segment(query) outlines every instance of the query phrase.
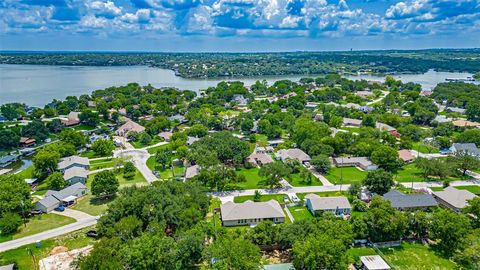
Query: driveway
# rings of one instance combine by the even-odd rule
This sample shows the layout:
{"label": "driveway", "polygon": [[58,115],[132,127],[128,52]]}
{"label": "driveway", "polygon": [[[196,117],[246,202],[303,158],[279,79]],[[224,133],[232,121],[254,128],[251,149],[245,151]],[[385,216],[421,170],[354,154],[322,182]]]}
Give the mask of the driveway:
{"label": "driveway", "polygon": [[51,213],[68,217],[73,218],[78,221],[81,220],[87,220],[92,218],[94,217],[84,212],[76,210],[69,208],[64,208],[66,209],[62,212],[58,211],[54,211]]}
{"label": "driveway", "polygon": [[91,218],[82,219],[74,223],[40,233],[34,235],[28,236],[10,241],[0,243],[0,252],[2,252],[20,247],[25,245],[34,243],[39,240],[44,240],[56,237],[60,235],[66,234],[80,229],[94,225],[97,223],[97,217],[89,217]]}

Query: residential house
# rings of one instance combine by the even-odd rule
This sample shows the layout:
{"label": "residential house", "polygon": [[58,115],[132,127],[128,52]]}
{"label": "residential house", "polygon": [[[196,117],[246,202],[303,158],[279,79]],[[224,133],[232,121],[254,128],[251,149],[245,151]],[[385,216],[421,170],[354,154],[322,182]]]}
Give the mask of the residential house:
{"label": "residential house", "polygon": [[395,128],[389,125],[383,123],[377,122],[376,123],[375,127],[380,130],[382,131],[386,131],[390,133],[390,134],[398,139],[400,139],[401,135]]}
{"label": "residential house", "polygon": [[359,110],[365,113],[370,113],[370,112],[374,111],[374,108],[370,106],[366,105],[359,107]]}
{"label": "residential house", "polygon": [[442,123],[451,122],[454,120],[451,118],[447,118],[446,116],[442,115],[436,115],[436,116],[433,121],[437,122],[438,123]]}
{"label": "residential house", "polygon": [[96,140],[103,139],[109,139],[109,136],[106,134],[101,134],[99,135],[95,134],[91,134],[89,138],[90,144],[93,144]]}
{"label": "residential house", "polygon": [[438,204],[434,197],[430,194],[417,194],[407,195],[397,190],[392,190],[383,195],[382,198],[391,202],[392,207],[399,210],[407,210],[424,209],[432,207],[437,207]]}
{"label": "residential house", "polygon": [[348,108],[349,109],[359,109],[361,106],[359,104],[351,103],[347,103],[344,107]]}
{"label": "residential house", "polygon": [[362,268],[360,269],[367,270],[388,270],[392,268],[385,262],[381,256],[377,255],[370,255],[368,256],[362,256],[361,255],[360,260],[362,263]]}
{"label": "residential house", "polygon": [[169,142],[173,134],[172,132],[168,131],[166,132],[162,132],[157,135],[162,138],[165,142]]}
{"label": "residential house", "polygon": [[244,107],[248,105],[248,99],[247,99],[242,95],[234,95],[233,97],[233,101],[238,105],[236,106],[243,107]]}
{"label": "residential house", "polygon": [[373,92],[369,91],[357,91],[355,94],[355,95],[363,98],[367,98],[373,95]]}
{"label": "residential house", "polygon": [[67,116],[66,118],[62,118],[60,119],[62,124],[66,126],[73,126],[79,124],[80,122],[79,115],[81,114],[78,112],[70,112]]}
{"label": "residential house", "polygon": [[361,127],[362,121],[362,120],[355,119],[349,118],[343,118],[343,126],[346,127]]}
{"label": "residential house", "polygon": [[270,146],[263,147],[257,146],[255,148],[255,153],[259,153],[263,154],[272,153],[274,152],[274,148]]}
{"label": "residential house", "polygon": [[57,191],[48,190],[45,194],[44,198],[38,201],[35,206],[35,209],[47,213],[52,211],[56,208],[60,206],[67,206],[71,205],[75,203],[77,199],[87,194],[87,188],[84,184],[80,183],[76,183],[61,190]]}
{"label": "residential house", "polygon": [[276,139],[274,140],[270,140],[268,141],[268,145],[272,147],[277,147],[279,145],[284,143],[284,140],[280,139]]}
{"label": "residential house", "polygon": [[312,109],[316,108],[319,104],[320,103],[314,102],[306,102],[305,107],[305,108]]}
{"label": "residential house", "polygon": [[82,167],[71,167],[65,170],[63,176],[65,181],[71,185],[79,182],[83,184],[85,184],[88,177],[89,171]]}
{"label": "residential house", "polygon": [[479,127],[480,125],[480,123],[476,122],[474,122],[466,120],[459,119],[459,120],[452,121],[453,126],[458,128],[465,127]]}
{"label": "residential house", "polygon": [[271,221],[276,224],[285,222],[285,214],[278,201],[272,200],[265,202],[254,202],[249,200],[242,203],[235,203],[230,201],[225,203],[220,206],[221,214],[221,218],[223,226],[236,226],[247,225],[251,226],[267,220]]}
{"label": "residential house", "polygon": [[468,205],[468,201],[478,196],[467,190],[460,190],[450,186],[441,191],[433,192],[433,195],[439,204],[456,212],[460,212],[464,207]]}
{"label": "residential house", "polygon": [[142,133],[141,132],[145,131],[145,127],[144,127],[137,123],[129,119],[121,126],[117,129],[116,133],[118,136],[127,137],[130,132]]}
{"label": "residential house", "polygon": [[480,151],[474,143],[453,143],[451,147],[450,148],[450,152],[453,154],[460,154],[469,155],[478,158],[480,158]]}
{"label": "residential house", "polygon": [[337,216],[350,215],[351,206],[347,198],[343,196],[333,197],[322,197],[315,194],[307,194],[305,197],[306,201],[306,205],[309,210],[314,216],[321,212],[329,212]]}
{"label": "residential house", "polygon": [[291,92],[287,94],[281,96],[280,99],[288,99],[288,98],[297,96],[297,93],[293,92]]}
{"label": "residential house", "polygon": [[278,151],[275,155],[276,158],[285,162],[289,160],[296,160],[301,163],[304,164],[310,161],[311,159],[309,155],[304,152],[300,149],[296,148],[293,148],[289,149],[282,149]]}
{"label": "residential house", "polygon": [[420,96],[428,97],[432,95],[433,93],[433,91],[429,90],[424,90],[420,92]]}
{"label": "residential house", "polygon": [[447,112],[450,112],[457,113],[462,115],[465,114],[466,109],[455,107],[449,107],[445,108],[446,113]]}
{"label": "residential house", "polygon": [[186,170],[185,175],[185,179],[189,179],[194,177],[200,173],[200,166],[198,165],[192,165],[194,166],[187,167]]}
{"label": "residential house", "polygon": [[274,161],[270,155],[263,153],[255,153],[255,152],[251,154],[245,160],[253,166],[261,166],[274,162]]}
{"label": "residential house", "polygon": [[369,171],[378,169],[377,165],[373,164],[367,157],[353,157],[349,156],[347,157],[339,157],[333,158],[333,163],[334,163],[336,167],[358,167],[364,170]]}
{"label": "residential house", "polygon": [[179,114],[177,114],[169,117],[168,118],[169,120],[173,122],[176,121],[180,123],[186,122],[184,121],[186,120],[184,116]]}
{"label": "residential house", "polygon": [[26,137],[21,137],[19,141],[21,147],[31,147],[35,145],[36,144],[36,140],[32,138]]}
{"label": "residential house", "polygon": [[415,157],[410,150],[404,149],[398,151],[399,157],[402,160],[407,163],[408,163],[412,162],[415,158]]}
{"label": "residential house", "polygon": [[319,113],[317,113],[314,117],[314,121],[323,121],[324,119],[323,114]]}
{"label": "residential house", "polygon": [[8,156],[4,156],[0,157],[0,167],[6,167],[16,161],[17,161],[18,157],[19,156],[13,155],[6,155]]}
{"label": "residential house", "polygon": [[195,137],[188,136],[186,144],[188,146],[192,145],[193,143],[200,140],[199,138]]}
{"label": "residential house", "polygon": [[63,173],[68,169],[74,167],[79,167],[88,170],[90,165],[89,160],[90,159],[78,156],[69,156],[71,157],[67,157],[60,159],[59,163],[57,168]]}

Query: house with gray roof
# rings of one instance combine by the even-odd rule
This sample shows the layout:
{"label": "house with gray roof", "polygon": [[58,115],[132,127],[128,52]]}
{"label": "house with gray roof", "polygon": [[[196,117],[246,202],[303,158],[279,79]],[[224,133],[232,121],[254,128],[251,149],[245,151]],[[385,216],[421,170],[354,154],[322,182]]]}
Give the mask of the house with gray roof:
{"label": "house with gray roof", "polygon": [[185,179],[189,179],[194,177],[200,173],[200,166],[198,165],[194,165],[187,168],[186,169],[185,175]]}
{"label": "house with gray roof", "polygon": [[70,185],[80,182],[80,183],[85,184],[89,174],[89,171],[85,169],[82,167],[71,167],[67,169],[64,172],[63,176],[65,181]]}
{"label": "house with gray roof", "polygon": [[90,165],[89,160],[90,159],[78,156],[71,156],[69,157],[61,158],[58,164],[58,169],[63,173],[68,169],[74,167],[80,167],[85,169],[88,170]]}
{"label": "house with gray roof", "polygon": [[221,218],[223,226],[251,226],[267,220],[271,221],[276,224],[285,222],[285,214],[278,201],[272,200],[265,202],[254,202],[249,200],[242,203],[235,203],[230,201],[225,203],[220,206],[221,214]]}
{"label": "house with gray roof", "polygon": [[47,213],[52,211],[56,208],[62,205],[67,206],[74,204],[78,198],[84,196],[87,192],[87,188],[84,184],[80,183],[76,183],[63,189],[59,191],[48,190],[45,194],[43,199],[37,202],[34,209]]}
{"label": "house with gray roof", "polygon": [[368,171],[375,170],[379,167],[372,162],[366,157],[353,157],[349,156],[347,157],[337,157],[333,158],[333,162],[336,167],[358,167],[362,169]]}
{"label": "house with gray roof", "polygon": [[453,154],[458,154],[469,155],[478,158],[480,158],[480,151],[474,143],[453,143],[451,147],[450,148],[450,152]]}
{"label": "house with gray roof", "polygon": [[322,197],[318,195],[314,194],[307,194],[305,197],[306,205],[309,210],[314,216],[321,212],[329,212],[337,216],[349,215],[351,210],[351,206],[347,198],[343,196],[331,197]]}
{"label": "house with gray roof", "polygon": [[360,127],[362,123],[362,120],[349,118],[343,118],[343,126],[346,127]]}
{"label": "house with gray roof", "polygon": [[383,199],[391,202],[391,206],[396,209],[401,210],[407,210],[424,209],[432,207],[437,207],[438,203],[435,199],[431,194],[417,194],[407,195],[397,190],[393,190],[383,195]]}
{"label": "house with gray roof", "polygon": [[304,152],[300,149],[296,148],[292,148],[290,149],[282,149],[278,151],[275,155],[276,158],[285,162],[289,160],[296,160],[303,164],[307,163],[311,160],[310,156]]}
{"label": "house with gray roof", "polygon": [[18,157],[19,156],[13,155],[6,155],[8,156],[4,156],[0,157],[0,167],[6,167],[16,161],[17,161]]}
{"label": "house with gray roof", "polygon": [[245,160],[253,166],[261,166],[274,162],[274,161],[270,155],[263,153],[255,153],[255,152],[251,154]]}
{"label": "house with gray roof", "polygon": [[434,192],[433,193],[434,198],[438,201],[439,204],[456,212],[460,212],[462,209],[468,205],[468,201],[478,196],[467,190],[460,190],[453,187],[449,186],[442,191]]}
{"label": "house with gray roof", "polygon": [[193,144],[195,142],[200,140],[200,138],[188,136],[186,144],[188,145],[186,146],[189,146]]}

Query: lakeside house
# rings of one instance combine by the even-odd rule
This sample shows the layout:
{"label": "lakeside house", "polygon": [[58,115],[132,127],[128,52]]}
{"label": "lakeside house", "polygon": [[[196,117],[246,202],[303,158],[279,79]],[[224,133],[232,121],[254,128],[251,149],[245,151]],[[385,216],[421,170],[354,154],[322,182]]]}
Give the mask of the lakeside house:
{"label": "lakeside house", "polygon": [[60,159],[60,160],[57,168],[63,173],[68,169],[74,167],[80,167],[85,169],[86,170],[90,169],[89,168],[90,163],[88,158],[86,158],[78,156],[70,156]]}
{"label": "lakeside house", "polygon": [[480,158],[480,151],[474,143],[453,143],[449,150],[450,150],[451,153],[456,155],[457,154],[468,155],[473,157]]}
{"label": "lakeside house", "polygon": [[230,201],[220,205],[222,225],[227,227],[230,226],[251,226],[267,220],[271,221],[276,224],[285,222],[285,214],[278,201],[272,200],[265,202],[254,202],[249,200],[242,203],[235,203]]}
{"label": "lakeside house", "polygon": [[453,187],[449,186],[442,191],[434,192],[433,193],[434,198],[438,201],[439,204],[456,212],[460,212],[462,209],[468,205],[468,201],[478,196],[467,190],[460,190]]}
{"label": "lakeside house", "polygon": [[10,165],[18,160],[18,156],[16,155],[8,155],[0,157],[0,166],[1,168],[6,167]]}
{"label": "lakeside house", "polygon": [[300,149],[296,148],[292,148],[290,149],[282,149],[278,151],[275,155],[277,159],[282,161],[285,162],[289,160],[296,160],[301,163],[304,164],[310,161],[311,159],[309,155],[304,152]]}
{"label": "lakeside house", "polygon": [[401,210],[407,210],[426,209],[432,207],[437,207],[438,203],[435,199],[431,194],[411,194],[407,195],[397,190],[393,190],[388,192],[382,196],[383,199],[391,202],[391,206],[396,209]]}
{"label": "lakeside house", "polygon": [[329,212],[335,215],[335,216],[339,216],[350,215],[351,210],[351,206],[347,198],[343,196],[331,197],[322,197],[318,195],[314,194],[307,194],[305,197],[307,207],[311,213],[315,216],[320,212]]}
{"label": "lakeside house", "polygon": [[20,147],[31,147],[35,145],[36,144],[36,140],[32,138],[26,137],[21,137],[19,140]]}
{"label": "lakeside house", "polygon": [[78,112],[70,112],[67,116],[66,118],[61,118],[60,120],[63,125],[67,126],[67,127],[76,125],[80,123],[80,121],[79,117],[80,113]]}
{"label": "lakeside house", "polygon": [[378,167],[366,157],[353,157],[349,156],[347,157],[337,157],[333,158],[333,163],[334,163],[336,167],[358,167],[362,169],[367,171],[376,170]]}
{"label": "lakeside house", "polygon": [[141,133],[141,132],[145,131],[145,127],[144,127],[137,123],[129,119],[124,123],[124,124],[117,129],[116,133],[118,136],[127,137],[129,136],[127,135],[131,132]]}
{"label": "lakeside house", "polygon": [[43,212],[48,213],[52,211],[56,208],[60,206],[69,206],[76,203],[77,199],[87,194],[87,188],[84,184],[80,183],[75,184],[70,186],[59,191],[48,190],[45,194],[44,198],[38,201],[35,206],[35,209]]}

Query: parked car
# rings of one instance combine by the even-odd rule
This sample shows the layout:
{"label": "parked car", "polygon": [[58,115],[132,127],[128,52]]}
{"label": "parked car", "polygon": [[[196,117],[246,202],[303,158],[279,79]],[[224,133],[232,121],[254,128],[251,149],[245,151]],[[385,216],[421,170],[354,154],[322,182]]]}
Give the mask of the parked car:
{"label": "parked car", "polygon": [[291,198],[293,203],[297,203],[301,201],[300,200],[296,195],[292,195]]}
{"label": "parked car", "polygon": [[288,196],[284,196],[283,199],[284,203],[289,203],[289,201],[290,201]]}
{"label": "parked car", "polygon": [[62,212],[66,209],[65,208],[64,206],[60,206],[56,208],[53,209],[56,211]]}
{"label": "parked car", "polygon": [[89,237],[95,238],[95,239],[99,238],[99,237],[98,233],[94,230],[89,230],[91,231],[86,232],[86,236]]}

